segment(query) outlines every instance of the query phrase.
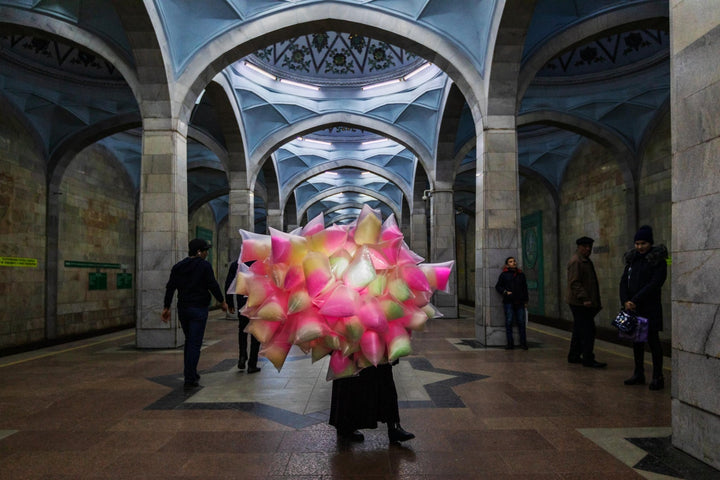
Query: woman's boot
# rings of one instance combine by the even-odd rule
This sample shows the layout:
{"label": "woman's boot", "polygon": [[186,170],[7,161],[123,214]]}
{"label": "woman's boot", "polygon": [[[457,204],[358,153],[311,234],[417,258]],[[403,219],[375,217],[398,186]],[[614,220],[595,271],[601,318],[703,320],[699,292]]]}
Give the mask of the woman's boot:
{"label": "woman's boot", "polygon": [[640,342],[633,343],[634,368],[634,372],[632,376],[624,381],[624,385],[644,385],[646,381],[644,373],[644,343]]}
{"label": "woman's boot", "polygon": [[643,385],[647,382],[646,381],[644,373],[635,371],[635,373],[629,378],[624,381],[625,386],[626,385]]}

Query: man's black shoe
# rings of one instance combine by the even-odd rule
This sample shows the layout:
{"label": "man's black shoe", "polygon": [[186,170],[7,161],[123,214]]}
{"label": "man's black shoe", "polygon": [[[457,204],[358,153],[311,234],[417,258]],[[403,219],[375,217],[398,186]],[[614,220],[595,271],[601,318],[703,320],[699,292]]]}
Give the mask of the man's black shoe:
{"label": "man's black shoe", "polygon": [[247,369],[247,373],[250,374],[256,373],[260,371],[262,369],[259,367],[248,367]]}
{"label": "man's black shoe", "polygon": [[573,357],[569,356],[568,359],[568,363],[576,364],[578,363],[582,363],[582,359],[579,357]]}
{"label": "man's black shoe", "polygon": [[592,362],[588,363],[583,363],[583,366],[587,367],[596,368],[604,368],[608,365],[606,364],[608,363],[595,361],[593,360]]}
{"label": "man's black shoe", "polygon": [[200,386],[200,384],[196,381],[194,382],[185,382],[184,384],[184,388],[186,389],[190,389],[199,388]]}

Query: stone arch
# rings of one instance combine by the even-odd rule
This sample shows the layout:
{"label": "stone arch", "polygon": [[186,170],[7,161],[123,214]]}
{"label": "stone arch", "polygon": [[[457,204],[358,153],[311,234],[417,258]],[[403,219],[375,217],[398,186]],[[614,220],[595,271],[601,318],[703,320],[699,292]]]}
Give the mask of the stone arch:
{"label": "stone arch", "polygon": [[228,160],[227,168],[229,172],[233,172],[238,171],[243,172],[247,171],[247,155],[243,138],[241,126],[238,122],[241,117],[236,102],[233,101],[232,90],[225,78],[221,76],[206,86],[204,96],[210,99],[216,113],[218,122],[221,127],[221,133],[222,133]]}
{"label": "stone arch", "polygon": [[401,218],[401,212],[394,207],[394,202],[388,197],[374,190],[362,187],[354,186],[345,186],[332,188],[319,192],[305,202],[305,206],[298,210],[298,219],[302,219],[310,205],[330,196],[340,193],[349,192],[354,192],[364,194],[384,203],[390,208],[398,219]]}
{"label": "stone arch", "polygon": [[471,108],[476,123],[480,122],[483,116],[481,106],[485,97],[482,78],[472,62],[465,53],[439,32],[399,17],[358,5],[342,4],[313,3],[283,10],[257,20],[252,20],[219,36],[198,50],[178,79],[178,84],[187,86],[186,90],[176,92],[175,102],[181,106],[180,120],[188,117],[195,100],[204,87],[231,62],[244,57],[271,43],[295,36],[312,33],[318,30],[354,31],[360,29],[367,34],[411,51],[431,61],[451,77],[458,86]]}
{"label": "stone arch", "polygon": [[396,175],[373,164],[368,162],[351,160],[343,160],[328,162],[311,168],[292,178],[286,187],[290,193],[300,184],[304,181],[309,179],[323,172],[345,167],[355,168],[371,172],[392,182],[403,192],[404,197],[409,198],[412,196],[408,188],[403,185],[404,180]]}
{"label": "stone arch", "polygon": [[667,2],[645,2],[623,5],[603,14],[590,17],[564,30],[534,50],[523,64],[518,77],[517,101],[518,105],[539,70],[556,55],[575,45],[608,31],[609,27],[617,28],[630,25],[645,26],[652,25],[660,21],[668,23],[668,9]]}
{"label": "stone arch", "polygon": [[619,166],[626,184],[629,188],[633,188],[636,176],[635,165],[635,150],[618,134],[599,123],[570,114],[555,111],[545,110],[518,115],[517,126],[540,124],[549,125],[577,133],[598,143],[616,154]]}
{"label": "stone arch", "polygon": [[285,143],[292,139],[305,134],[339,125],[346,125],[361,128],[393,140],[409,149],[416,157],[418,161],[426,171],[433,172],[432,163],[433,156],[422,143],[408,132],[386,122],[357,114],[341,112],[337,112],[314,117],[291,125],[275,133],[258,147],[252,157],[250,162],[254,169],[260,169],[259,162],[267,157]]}
{"label": "stone arch", "polygon": [[11,7],[0,6],[0,23],[17,26],[22,28],[29,29],[58,37],[81,46],[96,53],[112,64],[120,72],[140,104],[140,99],[142,95],[141,81],[137,74],[136,68],[126,54],[101,37],[89,32],[78,26],[55,18],[51,16],[27,11]]}

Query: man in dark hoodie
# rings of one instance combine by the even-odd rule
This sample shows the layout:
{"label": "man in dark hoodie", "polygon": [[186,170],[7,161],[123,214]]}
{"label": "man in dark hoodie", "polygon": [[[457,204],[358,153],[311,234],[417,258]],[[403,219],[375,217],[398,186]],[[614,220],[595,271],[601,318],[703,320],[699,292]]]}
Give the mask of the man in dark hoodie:
{"label": "man in dark hoodie", "polygon": [[517,266],[517,260],[513,257],[507,257],[503,270],[499,277],[495,287],[496,291],[502,296],[506,322],[506,332],[507,342],[506,349],[514,349],[513,330],[513,322],[517,324],[520,338],[520,346],[526,350],[528,349],[526,337],[525,311],[529,297],[527,283],[525,275]]}
{"label": "man in dark hoodie", "polygon": [[178,317],[185,336],[184,355],[184,388],[192,388],[199,387],[199,376],[197,369],[203,339],[208,317],[208,309],[211,299],[210,292],[221,304],[221,309],[226,312],[228,308],[211,265],[206,259],[211,245],[205,240],[196,238],[189,242],[189,251],[188,256],[173,266],[166,288],[164,300],[164,308],[161,315],[162,320],[167,323],[170,319],[170,308],[175,290],[178,290]]}

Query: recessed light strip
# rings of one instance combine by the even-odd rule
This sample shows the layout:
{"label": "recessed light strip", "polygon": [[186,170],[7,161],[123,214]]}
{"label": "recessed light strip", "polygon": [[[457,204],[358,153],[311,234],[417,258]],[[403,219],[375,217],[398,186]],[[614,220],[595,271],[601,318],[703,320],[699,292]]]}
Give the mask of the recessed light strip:
{"label": "recessed light strip", "polygon": [[392,80],[375,84],[369,85],[362,87],[362,90],[368,90],[393,84],[401,82],[400,78]]}
{"label": "recessed light strip", "polygon": [[244,62],[243,62],[245,66],[254,71],[264,76],[273,80],[277,80],[277,77],[252,64],[246,61]]}
{"label": "recessed light strip", "polygon": [[431,66],[431,63],[428,62],[423,65],[422,66],[403,77],[403,80],[407,81],[409,79],[423,71],[427,68]]}
{"label": "recessed light strip", "polygon": [[282,83],[294,86],[311,90],[318,91],[319,87],[314,86],[293,81],[280,78],[280,82]]}

